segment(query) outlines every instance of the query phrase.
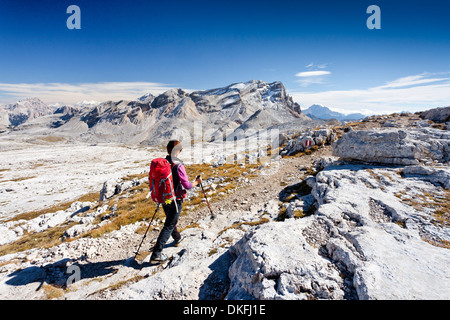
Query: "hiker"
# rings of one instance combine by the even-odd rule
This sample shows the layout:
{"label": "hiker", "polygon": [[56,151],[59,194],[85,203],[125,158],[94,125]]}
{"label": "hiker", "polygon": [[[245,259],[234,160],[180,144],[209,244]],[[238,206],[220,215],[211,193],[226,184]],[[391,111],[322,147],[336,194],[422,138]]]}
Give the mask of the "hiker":
{"label": "hiker", "polygon": [[181,210],[183,200],[186,194],[186,189],[190,189],[201,183],[202,179],[199,176],[192,184],[188,179],[183,163],[178,157],[183,148],[179,140],[171,140],[167,145],[167,150],[168,154],[166,158],[172,166],[173,186],[175,193],[176,201],[170,201],[170,203],[163,203],[162,205],[166,218],[164,225],[159,235],[150,259],[150,263],[154,264],[158,264],[162,263],[168,259],[162,252],[163,248],[171,235],[175,242],[175,246],[178,246],[183,239],[176,226]]}

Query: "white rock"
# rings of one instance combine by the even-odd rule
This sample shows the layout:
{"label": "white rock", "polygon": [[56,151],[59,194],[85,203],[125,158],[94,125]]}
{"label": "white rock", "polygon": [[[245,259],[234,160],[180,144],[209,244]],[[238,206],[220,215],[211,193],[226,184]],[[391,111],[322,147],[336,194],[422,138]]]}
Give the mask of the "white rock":
{"label": "white rock", "polygon": [[431,128],[402,130],[391,129],[377,130],[373,129],[369,130],[353,131],[343,135],[343,137],[332,145],[333,151],[333,155],[346,159],[362,160],[363,161],[390,164],[410,165],[417,164],[421,161],[431,161],[436,160],[440,162],[448,162],[450,159],[450,132]]}
{"label": "white rock", "polygon": [[4,225],[0,225],[0,245],[1,245],[14,241],[18,238],[18,236],[15,231]]}
{"label": "white rock", "polygon": [[450,106],[447,107],[437,108],[432,109],[422,112],[420,116],[422,119],[426,119],[438,122],[446,122],[450,120]]}
{"label": "white rock", "polygon": [[359,299],[446,299],[450,292],[450,278],[444,274],[450,261],[449,249],[433,246],[423,240],[427,236],[446,241],[450,241],[450,232],[445,226],[437,227],[431,222],[428,214],[405,204],[393,195],[395,191],[409,190],[409,194],[438,194],[439,188],[419,178],[402,178],[392,169],[371,167],[369,172],[361,165],[335,167],[331,167],[319,173],[316,177],[316,184],[313,188],[313,194],[320,205],[316,213],[318,217],[327,221],[329,226],[336,226],[335,235],[343,235],[327,242],[328,253],[334,263],[339,262],[352,276],[352,281]]}
{"label": "white rock", "polygon": [[335,140],[335,135],[332,129],[324,129],[312,130],[308,129],[303,132],[294,140],[289,140],[285,148],[283,149],[282,154],[287,154],[289,155],[304,151],[304,150],[310,148],[305,146],[306,141],[311,141],[311,146],[317,145],[321,145],[325,143],[329,143]]}
{"label": "white rock", "polygon": [[72,227],[65,231],[64,236],[64,237],[71,238],[79,236],[88,231],[93,227],[86,225],[80,224]]}
{"label": "white rock", "polygon": [[116,187],[119,181],[119,179],[113,179],[115,178],[105,181],[101,190],[100,193],[99,202],[104,201],[112,197],[116,192]]}
{"label": "white rock", "polygon": [[440,167],[411,166],[407,166],[402,170],[402,174],[406,176],[406,177],[411,176],[420,176],[421,178],[436,184],[441,185],[446,189],[450,189],[450,170],[445,167],[438,168]]}
{"label": "white rock", "polygon": [[265,224],[249,233],[232,248],[232,253],[238,256],[229,270],[229,276],[231,281],[230,290],[226,299],[305,299],[315,297],[326,299],[343,299],[344,291],[340,289],[343,281],[337,269],[326,259],[318,254],[318,249],[310,245],[301,234],[313,221],[312,217],[296,220],[290,219],[283,222],[273,222]]}

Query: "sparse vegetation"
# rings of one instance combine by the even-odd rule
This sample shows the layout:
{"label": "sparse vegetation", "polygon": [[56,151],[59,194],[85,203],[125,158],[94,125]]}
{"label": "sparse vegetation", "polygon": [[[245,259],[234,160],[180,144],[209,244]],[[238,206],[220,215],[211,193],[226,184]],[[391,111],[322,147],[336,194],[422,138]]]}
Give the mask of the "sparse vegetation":
{"label": "sparse vegetation", "polygon": [[[205,189],[208,193],[208,198],[210,202],[214,202],[219,198],[218,194],[226,194],[238,187],[239,183],[238,178],[243,177],[245,172],[248,173],[244,176],[248,179],[255,178],[259,175],[253,173],[260,168],[260,164],[251,164],[247,162],[242,164],[225,164],[216,167],[206,164],[196,164],[186,165],[186,171],[189,177],[194,177],[201,175],[204,180],[210,177],[223,177],[223,182],[217,184],[215,190],[211,190],[208,186],[204,185]],[[185,206],[194,206],[198,205],[200,206],[207,205],[202,202],[204,196],[201,191],[195,196],[185,202]]]}
{"label": "sparse vegetation", "polygon": [[62,297],[64,293],[64,289],[60,288],[56,286],[44,283],[42,286],[43,292],[44,290],[45,299],[48,300],[57,299]]}
{"label": "sparse vegetation", "polygon": [[249,222],[247,221],[235,223],[219,232],[218,234],[219,236],[223,234],[226,231],[230,229],[237,229],[245,231],[242,227],[244,225],[253,226],[257,226],[262,224],[267,223],[271,220],[267,219],[269,218],[261,217],[260,220],[252,221]]}
{"label": "sparse vegetation", "polygon": [[404,203],[409,205],[413,207],[419,211],[423,211],[425,209],[432,212],[433,222],[441,226],[450,226],[450,191],[445,189],[442,193],[438,194],[431,193],[427,192],[420,194],[416,194],[411,197],[401,197],[401,199]]}
{"label": "sparse vegetation", "polygon": [[[126,198],[119,195],[110,200],[111,205],[116,205],[117,209],[114,214],[109,223],[88,232],[83,236],[87,237],[99,237],[106,233],[116,230],[119,230],[121,226],[135,223],[141,221],[145,221],[151,218],[156,206],[154,202],[146,198],[149,186],[148,187],[148,182],[132,188],[127,191],[128,195]],[[155,220],[158,221],[164,216],[162,210],[158,210]]]}
{"label": "sparse vegetation", "polygon": [[71,223],[63,226],[59,226],[47,229],[41,232],[34,233],[30,234],[26,234],[16,241],[9,243],[0,246],[0,256],[8,254],[13,253],[24,251],[34,248],[48,248],[52,247],[61,243],[61,239],[65,231],[75,224]]}
{"label": "sparse vegetation", "polygon": [[[446,227],[450,226],[450,190],[444,190],[443,192],[437,193],[432,193],[426,192],[409,196],[406,192],[402,191],[395,193],[395,196],[399,198],[402,202],[421,212],[429,212],[432,223],[440,227]],[[450,242],[445,240],[437,239],[433,239],[424,236],[423,240],[435,246],[450,248]]]}
{"label": "sparse vegetation", "polygon": [[[116,205],[117,209],[107,224],[87,232],[83,237],[100,237],[104,234],[117,230],[122,226],[132,224],[141,221],[148,221],[156,208],[156,204],[146,197],[149,190],[148,181],[140,185],[127,190],[126,195],[117,195],[108,201],[111,206]],[[238,187],[238,178],[243,177],[243,172],[255,171],[259,168],[260,164],[251,164],[247,163],[240,164],[225,164],[221,166],[214,167],[208,164],[193,164],[185,166],[189,177],[193,178],[201,173],[203,178],[222,176],[225,180],[217,185],[214,191],[205,186],[205,191],[209,191],[208,198],[211,203],[219,198],[218,194],[226,194]],[[38,233],[26,234],[16,241],[0,246],[0,255],[18,252],[34,248],[48,248],[61,243],[64,232],[76,223],[67,223]],[[88,202],[96,202],[99,198],[99,192],[93,192],[80,197],[73,201],[62,203],[42,210],[32,211],[17,215],[6,221],[30,220],[45,214],[67,209],[74,201]],[[205,197],[200,190],[197,195],[185,201],[183,205],[182,216],[188,213],[186,208],[197,208],[207,205],[201,200]],[[165,217],[162,208],[156,214],[154,226],[158,226],[158,221],[162,221]],[[146,177],[147,173],[126,176],[123,180],[139,179]],[[256,173],[249,173],[244,177],[251,178],[257,177]],[[94,223],[101,223],[103,215],[99,215]],[[86,213],[97,209],[99,204],[92,206]],[[143,233],[144,226],[137,231]]]}
{"label": "sparse vegetation", "polygon": [[[296,200],[311,193],[312,189],[306,182],[306,180],[302,180],[302,181],[296,184],[290,185],[282,190],[279,195],[279,212],[277,220],[280,221],[284,221],[287,217],[287,209],[285,204]],[[312,214],[315,212],[314,206],[311,206],[305,211],[301,209],[297,208],[293,210],[293,216],[296,218],[302,218]]]}
{"label": "sparse vegetation", "polygon": [[49,135],[50,136],[41,136],[36,139],[38,139],[43,141],[52,143],[57,142],[65,141],[66,139],[62,137],[57,136],[53,136]]}
{"label": "sparse vegetation", "polygon": [[72,201],[65,202],[46,208],[41,210],[31,211],[16,215],[12,218],[5,221],[6,222],[22,220],[30,220],[35,218],[41,215],[48,213],[56,212],[62,210],[66,210],[72,203],[77,201],[86,202],[86,201],[93,202],[97,201],[99,198],[99,192],[92,192],[79,197]]}
{"label": "sparse vegetation", "polygon": [[18,182],[31,179],[36,178],[36,176],[29,176],[27,177],[23,177],[15,178],[7,180],[4,180],[0,181],[0,183],[9,182]]}

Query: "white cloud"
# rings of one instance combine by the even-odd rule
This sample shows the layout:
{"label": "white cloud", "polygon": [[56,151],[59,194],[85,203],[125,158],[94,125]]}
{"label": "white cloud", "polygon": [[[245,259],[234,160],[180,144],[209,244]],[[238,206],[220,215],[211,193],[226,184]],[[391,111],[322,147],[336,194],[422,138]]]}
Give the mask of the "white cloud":
{"label": "white cloud", "polygon": [[306,108],[313,104],[321,104],[333,109],[345,110],[349,113],[356,112],[360,112],[366,114],[383,114],[404,111],[409,111],[414,112],[436,107],[450,106],[450,83],[449,78],[426,78],[426,74],[421,74],[397,79],[380,86],[366,89],[342,90],[315,92],[289,92],[296,102],[300,103],[303,108]]}
{"label": "white cloud", "polygon": [[435,78],[427,79],[425,78],[425,74],[420,74],[422,75],[417,75],[404,77],[388,82],[384,85],[383,85],[379,87],[376,87],[381,89],[386,88],[394,88],[412,86],[429,83],[447,80],[449,80],[450,78]]}
{"label": "white cloud", "polygon": [[109,100],[130,100],[135,99],[147,93],[158,94],[174,88],[164,84],[149,82],[102,82],[100,83],[84,83],[78,84],[56,83],[37,83],[33,84],[27,83],[12,84],[4,83],[0,83],[0,97],[3,103],[10,103],[28,97],[37,97],[47,103],[54,103],[61,102],[69,104],[73,104],[79,101],[86,100],[104,101]]}
{"label": "white cloud", "polygon": [[317,68],[322,69],[326,68],[328,64],[324,63],[326,64],[321,64],[319,65],[315,64],[312,62],[305,66],[307,68]]}
{"label": "white cloud", "polygon": [[324,79],[321,77],[311,77],[307,78],[303,78],[295,81],[295,82],[299,83],[301,87],[307,87],[313,84],[322,84],[324,83]]}
{"label": "white cloud", "polygon": [[327,71],[306,71],[304,72],[300,72],[295,75],[298,77],[314,77],[326,75],[331,74],[331,72]]}
{"label": "white cloud", "polygon": [[[323,70],[318,70],[314,71],[306,71],[297,73],[295,76],[301,78],[295,81],[301,85],[299,86],[306,87],[313,84],[323,84],[325,80],[324,76],[331,74],[331,72]],[[307,67],[314,66],[311,62]]]}

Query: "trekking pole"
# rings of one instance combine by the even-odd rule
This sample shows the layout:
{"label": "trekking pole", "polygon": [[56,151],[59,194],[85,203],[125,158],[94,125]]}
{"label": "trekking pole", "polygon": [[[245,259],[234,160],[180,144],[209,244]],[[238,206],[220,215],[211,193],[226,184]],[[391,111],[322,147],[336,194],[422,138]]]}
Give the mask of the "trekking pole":
{"label": "trekking pole", "polygon": [[[215,215],[213,213],[208,200],[206,193],[203,187],[202,182],[200,182],[200,185],[205,197],[207,204],[211,214],[211,219],[215,219]],[[198,175],[196,179],[200,178],[200,175]]]}
{"label": "trekking pole", "polygon": [[156,209],[152,218],[145,233],[143,238],[136,252],[135,253],[134,259],[135,261],[138,254],[142,244],[144,240],[145,239],[151,225],[154,219],[159,208],[159,204],[160,205],[158,202]]}

